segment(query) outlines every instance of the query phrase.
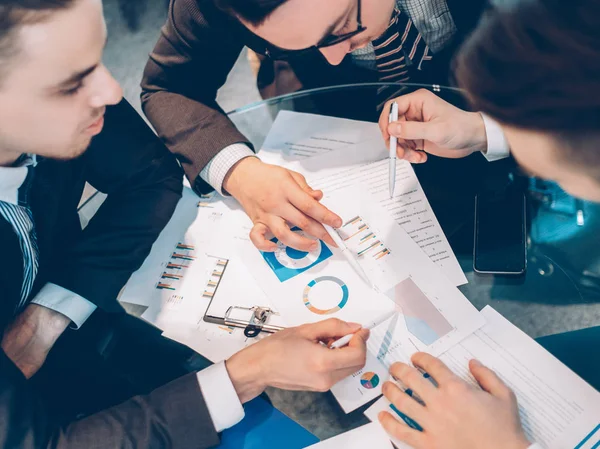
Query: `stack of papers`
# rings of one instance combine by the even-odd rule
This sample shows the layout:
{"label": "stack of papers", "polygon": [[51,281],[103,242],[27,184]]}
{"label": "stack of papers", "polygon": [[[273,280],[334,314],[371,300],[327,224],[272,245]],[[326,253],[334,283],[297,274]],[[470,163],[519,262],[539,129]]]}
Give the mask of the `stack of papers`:
{"label": "stack of papers", "polygon": [[[369,278],[369,284],[353,269],[338,249],[320,241],[317,249],[309,253],[296,251],[273,238],[278,247],[274,253],[260,253],[249,240],[250,220],[233,200],[210,196],[199,198],[187,187],[170,223],[160,236],[142,267],[132,276],[120,299],[144,310],[142,317],[162,329],[165,336],[187,345],[214,362],[222,361],[261,338],[248,339],[242,329],[206,321],[215,316],[223,316],[229,307],[268,307],[277,313],[268,323],[288,327],[335,317],[352,322],[367,323],[387,314],[392,316],[371,331],[366,367],[335,385],[331,390],[346,414],[379,397],[383,383],[389,379],[388,367],[398,360],[409,364],[411,355],[421,350],[442,358],[455,372],[474,383],[466,368],[469,358],[477,358],[495,370],[518,392],[524,422],[532,438],[551,447],[565,447],[556,443],[580,441],[593,429],[591,416],[600,416],[600,395],[489,307],[480,314],[456,287],[467,281],[409,162],[398,161],[395,196],[389,199],[387,151],[376,124],[281,111],[259,155],[267,162],[283,165],[304,175],[311,186],[326,193],[322,203],[342,217],[343,225],[337,232]],[[354,431],[356,438],[382,438],[376,423]],[[368,410],[372,419],[381,410],[392,410],[383,398]],[[566,410],[564,417],[550,417],[550,410]],[[543,370],[531,364],[543,360]],[[552,382],[560,378],[562,390]],[[561,373],[550,380],[548,373]],[[594,441],[600,440],[600,425]]]}

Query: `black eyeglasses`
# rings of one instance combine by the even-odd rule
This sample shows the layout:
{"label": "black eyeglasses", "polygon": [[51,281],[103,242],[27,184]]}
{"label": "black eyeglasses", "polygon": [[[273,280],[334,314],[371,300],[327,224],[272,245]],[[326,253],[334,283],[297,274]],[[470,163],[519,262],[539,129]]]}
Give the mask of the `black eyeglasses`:
{"label": "black eyeglasses", "polygon": [[264,51],[264,55],[272,59],[281,60],[288,60],[293,57],[312,52],[316,50],[333,46],[350,39],[368,29],[362,25],[361,14],[361,0],[358,0],[357,9],[357,29],[351,32],[340,35],[329,35],[323,38],[320,42],[315,45],[305,49],[295,50],[288,50],[281,48],[269,43],[267,47]]}

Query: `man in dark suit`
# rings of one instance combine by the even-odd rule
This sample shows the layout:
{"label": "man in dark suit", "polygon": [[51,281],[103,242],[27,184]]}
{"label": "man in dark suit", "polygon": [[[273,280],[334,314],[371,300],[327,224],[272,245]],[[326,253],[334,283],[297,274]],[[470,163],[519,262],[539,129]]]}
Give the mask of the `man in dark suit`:
{"label": "man in dark suit", "polygon": [[[244,415],[242,405],[270,386],[294,389],[325,390],[365,364],[367,330],[359,332],[360,326],[333,320],[283,331],[197,373],[174,369],[157,380],[135,384],[134,373],[122,369],[126,365],[144,378],[154,378],[155,373],[136,366],[157,358],[170,360],[159,351],[160,337],[141,338],[139,333],[151,333],[137,322],[127,329],[117,328],[126,344],[109,351],[112,339],[102,338],[107,324],[127,321],[115,297],[133,271],[141,265],[157,236],[170,217],[180,197],[182,173],[174,158],[121,96],[121,89],[100,61],[106,35],[101,0],[1,0],[0,5],[0,255],[0,330],[0,448],[79,447],[91,448],[144,447],[204,448],[218,444],[220,431],[237,423]],[[85,229],[81,230],[77,209],[86,180],[109,196]],[[349,347],[333,352],[317,342],[357,332]]]}
{"label": "man in dark suit", "polygon": [[[255,224],[250,236],[260,250],[273,250],[273,244],[264,237],[269,230],[283,242],[306,251],[313,242],[291,231],[289,224],[297,226],[326,241],[328,236],[321,224],[340,225],[340,218],[319,204],[320,192],[314,192],[298,174],[262,163],[253,154],[250,143],[235,127],[216,103],[217,90],[223,85],[241,50],[246,46],[271,60],[287,61],[304,87],[310,88],[341,84],[368,82],[425,82],[448,83],[449,62],[457,46],[476,24],[484,5],[484,0],[338,0],[324,2],[320,0],[172,0],[167,22],[147,64],[142,83],[142,102],[145,113],[169,149],[178,156],[193,187],[200,193],[212,189],[231,194],[239,201]],[[375,117],[378,105],[400,91],[396,89],[385,89],[376,95],[370,90],[363,97],[327,99],[338,107],[337,113]]]}

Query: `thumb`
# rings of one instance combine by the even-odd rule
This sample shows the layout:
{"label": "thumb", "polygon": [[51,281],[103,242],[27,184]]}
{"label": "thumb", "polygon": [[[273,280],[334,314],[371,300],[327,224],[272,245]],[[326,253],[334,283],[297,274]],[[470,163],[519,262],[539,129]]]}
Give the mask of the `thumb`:
{"label": "thumb", "polygon": [[317,341],[321,341],[333,338],[339,338],[349,334],[353,334],[360,330],[362,326],[357,323],[349,323],[335,318],[331,318],[317,323],[306,325],[305,330],[307,337]]}
{"label": "thumb", "polygon": [[440,124],[433,122],[405,121],[403,122],[397,122],[390,124],[389,129],[390,134],[399,138],[410,140],[426,140],[434,143],[438,143],[440,132]]}
{"label": "thumb", "polygon": [[497,376],[495,372],[486,367],[477,360],[471,360],[469,364],[470,371],[483,390],[497,397],[505,397],[511,391],[502,380]]}

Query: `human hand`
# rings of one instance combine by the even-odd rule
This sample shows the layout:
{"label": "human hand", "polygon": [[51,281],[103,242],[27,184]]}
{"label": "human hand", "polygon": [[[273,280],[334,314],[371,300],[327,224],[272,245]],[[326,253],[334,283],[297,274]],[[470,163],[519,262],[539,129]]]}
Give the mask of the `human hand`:
{"label": "human hand", "polygon": [[238,200],[254,224],[250,236],[251,241],[261,251],[273,251],[278,247],[266,237],[269,232],[286,245],[301,251],[310,251],[316,249],[318,244],[315,240],[304,237],[290,230],[290,225],[298,227],[313,237],[323,240],[334,247],[334,243],[321,223],[340,228],[342,224],[341,218],[319,203],[323,195],[321,191],[313,190],[306,182],[305,178],[298,173],[277,166],[264,163],[257,158],[251,157],[241,160],[231,169],[224,182],[223,188]]}
{"label": "human hand", "polygon": [[32,377],[41,367],[45,361],[48,353],[58,338],[71,322],[69,318],[55,311],[36,304],[30,304],[20,313],[6,330],[1,341],[1,346],[4,352],[23,373],[27,379]]}
{"label": "human hand", "polygon": [[[464,111],[443,100],[428,90],[421,89],[388,101],[381,114],[379,124],[384,139],[389,147],[390,134],[398,138],[397,149],[397,156],[412,163],[424,163],[427,159],[427,153],[446,158],[459,158],[467,156],[476,151],[485,151],[487,147],[487,138],[483,119],[480,114]],[[389,124],[388,119],[391,105],[395,100],[398,104],[399,114],[399,121]]]}
{"label": "human hand", "polygon": [[[305,325],[280,331],[248,347],[234,355],[226,362],[228,373],[242,403],[249,401],[263,392],[266,387],[270,386],[288,390],[328,391],[334,384],[362,368],[366,360],[366,341],[370,333],[358,324],[348,323],[335,319],[329,319],[318,323]],[[347,347],[332,350],[320,342],[328,343],[349,333],[356,333]]]}
{"label": "human hand", "polygon": [[423,428],[422,432],[411,428],[395,419],[387,412],[379,413],[379,420],[390,435],[408,444],[416,449],[527,449],[530,445],[520,424],[516,398],[514,394],[495,373],[473,359],[470,363],[470,370],[482,389],[476,387],[465,382],[449,370],[439,359],[424,353],[417,353],[412,358],[413,363],[429,374],[438,384],[437,388],[416,369],[403,363],[395,363],[391,369],[391,374],[420,396],[425,405],[419,403],[391,382],[386,382],[383,387],[384,395],[403,413],[413,419]]}

